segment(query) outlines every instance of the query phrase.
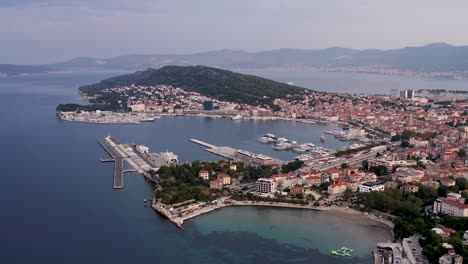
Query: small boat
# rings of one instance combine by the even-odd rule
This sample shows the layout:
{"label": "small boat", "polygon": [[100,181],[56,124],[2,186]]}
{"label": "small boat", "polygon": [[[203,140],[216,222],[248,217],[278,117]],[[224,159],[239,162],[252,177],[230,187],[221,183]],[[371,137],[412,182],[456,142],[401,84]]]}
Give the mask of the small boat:
{"label": "small boat", "polygon": [[322,136],[320,137],[320,141],[323,141],[321,142],[325,141],[326,141],[326,140],[325,136]]}
{"label": "small boat", "polygon": [[298,145],[292,148],[293,151],[297,153],[302,153],[306,152],[310,150],[310,146],[309,148],[308,146],[304,144],[302,145]]}
{"label": "small boat", "polygon": [[276,150],[286,150],[291,147],[286,144],[280,144],[282,143],[278,144],[277,144],[273,146],[273,149]]}
{"label": "small boat", "polygon": [[271,143],[275,142],[275,140],[269,137],[265,137],[266,136],[259,138],[259,139],[258,141],[262,143]]}
{"label": "small boat", "polygon": [[238,114],[237,115],[232,117],[231,119],[234,120],[238,120],[242,119],[242,116]]}
{"label": "small boat", "polygon": [[274,138],[275,140],[276,136],[273,134],[269,133],[264,136],[267,137]]}

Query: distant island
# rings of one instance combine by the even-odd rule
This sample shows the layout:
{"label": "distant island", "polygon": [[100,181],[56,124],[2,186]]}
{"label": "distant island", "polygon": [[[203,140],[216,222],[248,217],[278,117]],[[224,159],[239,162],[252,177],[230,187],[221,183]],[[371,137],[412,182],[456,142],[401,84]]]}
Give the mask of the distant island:
{"label": "distant island", "polygon": [[443,79],[457,79],[464,80],[468,79],[468,46],[455,46],[444,43],[432,43],[421,47],[406,47],[397,49],[383,50],[373,49],[359,50],[347,48],[335,47],[317,50],[284,48],[258,52],[249,52],[238,50],[221,50],[189,54],[160,54],[138,55],[133,54],[107,58],[79,57],[67,61],[51,64],[36,66],[17,66],[24,68],[19,72],[27,74],[29,70],[23,67],[43,67],[65,71],[88,70],[112,70],[141,71],[150,68],[155,69],[170,65],[184,66],[203,65],[237,71],[241,69],[262,69],[287,71],[302,70],[334,72],[347,72],[373,74],[396,75]]}
{"label": "distant island", "polygon": [[45,66],[22,65],[1,64],[0,65],[0,78],[4,78],[9,77],[21,75],[32,74],[46,73],[50,72],[57,71],[57,69],[51,67]]}

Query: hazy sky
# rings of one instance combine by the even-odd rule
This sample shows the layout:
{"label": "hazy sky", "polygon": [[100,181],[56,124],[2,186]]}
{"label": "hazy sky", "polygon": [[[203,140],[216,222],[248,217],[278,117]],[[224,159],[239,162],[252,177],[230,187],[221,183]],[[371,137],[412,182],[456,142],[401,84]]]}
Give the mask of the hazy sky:
{"label": "hazy sky", "polygon": [[446,42],[456,45],[468,45],[468,0],[393,0],[389,1],[371,0],[326,0],[322,1],[306,0],[168,0],[164,1],[154,0],[0,0],[0,63],[51,63],[79,56],[90,56],[102,58],[126,54],[188,53],[228,48],[250,51],[268,50],[285,47],[290,48],[316,49],[337,46],[361,49],[370,48],[386,49],[407,46],[418,46],[433,42]]}

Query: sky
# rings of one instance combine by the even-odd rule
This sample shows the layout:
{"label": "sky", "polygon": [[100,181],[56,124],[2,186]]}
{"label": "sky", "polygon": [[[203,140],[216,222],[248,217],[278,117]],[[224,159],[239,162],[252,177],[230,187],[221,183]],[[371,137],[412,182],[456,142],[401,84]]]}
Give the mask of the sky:
{"label": "sky", "polygon": [[468,45],[468,0],[394,0],[390,1],[362,0],[237,0],[233,1],[223,0],[9,0],[0,0],[0,63],[23,64],[42,64],[63,61],[80,56],[103,58],[129,54],[184,54],[223,49],[243,50],[252,52],[282,48],[318,49],[330,47],[343,47],[359,49],[377,48],[386,49],[423,45],[435,42],[445,42],[455,45]]}

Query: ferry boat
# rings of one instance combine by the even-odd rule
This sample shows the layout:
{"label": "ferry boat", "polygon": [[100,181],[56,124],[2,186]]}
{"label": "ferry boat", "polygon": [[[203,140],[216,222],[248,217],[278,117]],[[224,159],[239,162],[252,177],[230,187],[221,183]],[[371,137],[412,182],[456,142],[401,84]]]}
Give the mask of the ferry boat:
{"label": "ferry boat", "polygon": [[276,140],[272,138],[264,136],[264,137],[259,138],[259,140],[258,141],[262,143],[272,143],[276,142]]}
{"label": "ferry boat", "polygon": [[296,156],[295,159],[300,161],[305,162],[309,161],[313,159],[312,155],[308,154],[304,154],[302,155]]}
{"label": "ferry boat", "polygon": [[155,121],[155,118],[151,117],[147,117],[149,118],[144,118],[139,121],[141,122],[151,122]]}
{"label": "ferry boat", "polygon": [[325,131],[322,133],[333,135],[337,135],[341,132],[337,130],[332,130],[334,131]]}
{"label": "ferry boat", "polygon": [[304,144],[300,145],[298,145],[292,148],[293,151],[298,153],[302,153],[306,152],[310,150],[310,147]]}
{"label": "ferry boat", "polygon": [[273,147],[274,150],[286,150],[290,148],[291,146],[285,143],[278,143],[280,144],[275,144]]}

